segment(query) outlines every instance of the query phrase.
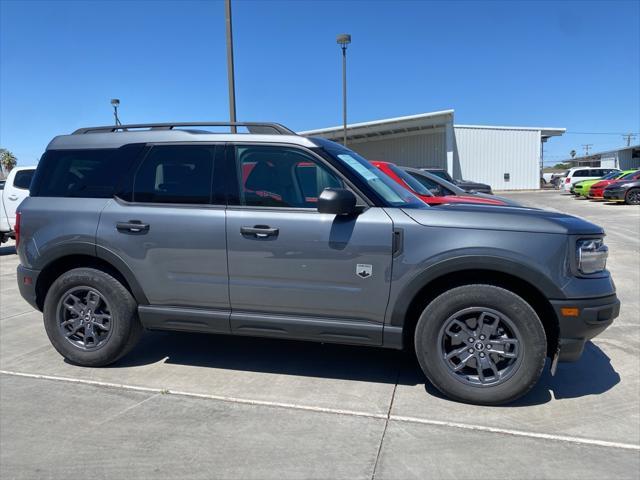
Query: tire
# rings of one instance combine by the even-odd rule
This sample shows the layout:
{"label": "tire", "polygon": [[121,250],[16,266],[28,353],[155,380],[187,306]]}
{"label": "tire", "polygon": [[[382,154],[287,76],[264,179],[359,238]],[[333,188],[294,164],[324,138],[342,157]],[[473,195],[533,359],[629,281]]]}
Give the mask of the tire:
{"label": "tire", "polygon": [[[491,285],[477,284],[453,288],[434,299],[424,310],[417,324],[415,334],[415,350],[420,366],[431,383],[444,394],[452,399],[463,402],[484,405],[497,405],[511,402],[527,393],[537,382],[544,367],[547,349],[546,335],[541,321],[530,305],[517,295],[505,289]],[[494,368],[478,368],[493,364]]]}
{"label": "tire", "polygon": [[626,192],[625,197],[625,203],[629,205],[640,205],[640,188],[631,188]]}
{"label": "tire", "polygon": [[137,303],[131,294],[120,282],[110,275],[100,270],[89,268],[77,268],[64,273],[54,281],[47,293],[43,309],[45,330],[54,348],[65,358],[74,364],[90,367],[105,366],[115,362],[129,352],[136,344],[143,330],[137,315]]}

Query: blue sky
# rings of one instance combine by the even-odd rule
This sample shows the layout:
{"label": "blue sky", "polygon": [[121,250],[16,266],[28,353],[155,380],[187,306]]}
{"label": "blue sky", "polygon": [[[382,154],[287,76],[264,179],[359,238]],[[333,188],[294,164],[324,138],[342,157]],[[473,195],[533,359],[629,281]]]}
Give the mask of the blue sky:
{"label": "blue sky", "polygon": [[[622,145],[621,132],[640,132],[640,1],[497,2],[473,1],[237,1],[233,2],[238,119],[278,121],[297,131],[341,124],[341,59],[334,35],[349,31],[354,39],[349,49],[349,120],[354,122],[454,108],[456,123],[564,127],[570,132],[602,132],[616,135],[572,134],[548,142],[545,153],[550,160],[564,158],[572,148],[581,151],[580,144],[591,143],[596,151]],[[0,145],[15,152],[21,165],[35,164],[51,137],[84,126],[110,124],[113,119],[109,99],[116,96],[122,100],[121,117],[124,122],[224,120],[228,118],[224,9],[223,1],[24,1],[0,0]]]}

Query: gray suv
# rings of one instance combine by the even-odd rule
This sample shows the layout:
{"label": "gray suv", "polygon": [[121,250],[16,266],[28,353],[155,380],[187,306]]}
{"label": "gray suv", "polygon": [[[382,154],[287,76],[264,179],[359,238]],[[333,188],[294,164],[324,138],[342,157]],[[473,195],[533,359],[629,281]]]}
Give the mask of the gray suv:
{"label": "gray suv", "polygon": [[54,347],[69,361],[84,366],[105,366],[118,360],[133,348],[144,329],[276,337],[290,339],[412,349],[428,379],[447,396],[460,401],[482,404],[502,404],[522,396],[537,382],[548,356],[554,371],[557,361],[573,361],[581,355],[585,342],[609,326],[620,310],[614,284],[605,266],[607,254],[601,227],[568,215],[529,208],[457,204],[429,207],[354,152],[326,139],[301,137],[278,124],[225,124],[232,133],[210,131],[223,124],[157,124],[86,128],[52,139],[40,161],[31,188],[31,196],[20,205],[15,236],[20,260],[17,275],[21,295],[44,314],[44,327]]}

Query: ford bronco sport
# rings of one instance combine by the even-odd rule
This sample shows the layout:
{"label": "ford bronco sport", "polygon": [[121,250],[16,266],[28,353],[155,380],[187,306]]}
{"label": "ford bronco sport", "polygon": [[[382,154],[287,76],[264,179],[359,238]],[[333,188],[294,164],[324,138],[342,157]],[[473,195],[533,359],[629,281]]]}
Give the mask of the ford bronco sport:
{"label": "ford bronco sport", "polygon": [[[16,234],[20,264],[16,275],[22,296],[43,313],[45,329],[56,351],[75,364],[98,367],[111,364],[132,350],[144,328],[273,337],[397,348],[412,347],[429,381],[452,399],[481,404],[500,404],[519,398],[537,382],[548,356],[553,370],[558,360],[577,360],[586,341],[603,331],[619,313],[614,284],[605,266],[607,254],[602,228],[572,216],[530,208],[461,204],[429,207],[356,153],[326,139],[302,137],[277,124],[157,124],[86,128],[53,139],[39,162],[29,196],[19,207]],[[229,126],[232,133],[216,133],[201,128]]]}

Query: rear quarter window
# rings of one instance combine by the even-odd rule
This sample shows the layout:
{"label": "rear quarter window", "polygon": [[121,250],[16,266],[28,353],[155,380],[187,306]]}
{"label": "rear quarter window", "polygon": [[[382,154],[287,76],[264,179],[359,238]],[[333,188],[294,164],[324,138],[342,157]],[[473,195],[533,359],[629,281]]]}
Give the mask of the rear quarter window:
{"label": "rear quarter window", "polygon": [[123,146],[117,149],[85,149],[63,150],[49,150],[42,156],[31,186],[31,197],[54,197],[109,198],[113,196],[120,181],[129,170],[134,160],[145,147],[141,144]]}
{"label": "rear quarter window", "polygon": [[29,189],[34,175],[35,170],[22,170],[17,172],[14,178],[13,185],[15,188],[27,190]]}

